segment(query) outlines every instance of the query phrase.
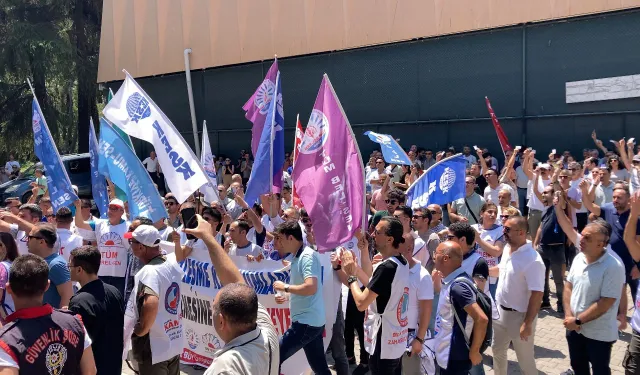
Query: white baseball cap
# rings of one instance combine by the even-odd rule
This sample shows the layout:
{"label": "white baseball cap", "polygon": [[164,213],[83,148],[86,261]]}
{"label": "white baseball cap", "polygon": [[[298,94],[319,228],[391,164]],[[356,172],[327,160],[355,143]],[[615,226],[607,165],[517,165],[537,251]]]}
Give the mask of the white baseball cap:
{"label": "white baseball cap", "polygon": [[114,199],[110,201],[109,206],[114,205],[112,206],[117,206],[123,209],[124,209],[124,202],[122,200],[118,199]]}
{"label": "white baseball cap", "polygon": [[159,246],[161,241],[161,237],[157,229],[150,225],[140,225],[132,232],[128,232],[124,234],[124,239],[134,239],[139,242],[145,246],[150,247],[154,247]]}

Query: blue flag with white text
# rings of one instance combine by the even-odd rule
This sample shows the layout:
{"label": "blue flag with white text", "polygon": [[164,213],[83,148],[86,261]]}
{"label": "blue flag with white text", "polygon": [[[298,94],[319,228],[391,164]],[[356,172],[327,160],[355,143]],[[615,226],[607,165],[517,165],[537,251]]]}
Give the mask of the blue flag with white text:
{"label": "blue flag with white text", "polygon": [[32,105],[32,126],[34,134],[34,152],[44,166],[47,180],[47,185],[54,213],[61,207],[72,206],[78,198],[74,191],[66,170],[62,162],[54,141],[51,135],[36,98],[34,98]]}
{"label": "blue flag with white text", "polygon": [[466,161],[461,153],[440,161],[431,167],[410,186],[406,193],[407,203],[413,209],[426,207],[430,204],[446,204],[465,196],[465,183]]}
{"label": "blue flag with white text", "polygon": [[380,145],[381,149],[384,159],[387,163],[399,165],[412,165],[411,161],[406,153],[400,146],[394,138],[389,135],[377,133],[370,131],[363,133],[368,136],[372,141],[377,143]]}
{"label": "blue flag with white text", "polygon": [[164,205],[146,169],[126,142],[105,119],[101,119],[100,138],[98,148],[99,158],[98,169],[101,174],[108,176],[112,182],[126,193],[130,213],[129,217],[134,218],[138,216],[146,217],[155,222],[167,216]]}
{"label": "blue flag with white text", "polygon": [[282,94],[280,76],[278,71],[276,78],[275,96],[276,100],[271,100],[258,146],[251,174],[247,186],[245,197],[246,202],[251,206],[257,201],[260,195],[272,192],[271,182],[273,186],[273,192],[279,192],[282,187],[282,168],[284,164],[284,122],[282,100]]}
{"label": "blue flag with white text", "polygon": [[99,158],[98,143],[93,122],[90,118],[89,149],[91,174],[92,192],[93,198],[100,213],[100,218],[107,218],[107,214],[109,202],[106,179],[104,175],[100,174],[98,170]]}

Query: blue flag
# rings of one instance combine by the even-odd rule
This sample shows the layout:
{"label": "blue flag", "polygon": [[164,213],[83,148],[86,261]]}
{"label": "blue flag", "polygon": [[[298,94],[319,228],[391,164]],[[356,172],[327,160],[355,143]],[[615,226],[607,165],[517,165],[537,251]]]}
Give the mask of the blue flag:
{"label": "blue flag", "polygon": [[390,164],[405,165],[412,165],[412,163],[408,156],[405,152],[400,146],[395,139],[394,139],[389,135],[377,133],[370,131],[363,133],[368,136],[373,142],[380,144],[382,153],[385,161]]}
{"label": "blue flag", "polygon": [[246,202],[251,205],[257,201],[260,195],[272,192],[272,185],[274,192],[279,192],[282,187],[282,168],[284,164],[284,123],[281,88],[280,73],[278,72],[276,77],[276,81],[274,99],[270,101],[267,114],[255,157],[255,159],[250,177],[247,186],[245,197]]}
{"label": "blue flag", "polygon": [[34,150],[36,155],[43,164],[46,172],[47,184],[54,213],[61,207],[71,206],[79,198],[74,191],[66,170],[61,160],[57,149],[49,130],[36,98],[34,97],[32,108],[32,126],[34,133]]}
{"label": "blue flag", "polygon": [[99,158],[98,169],[100,173],[110,178],[112,182],[126,193],[131,219],[140,216],[146,217],[155,222],[167,216],[163,203],[146,169],[126,142],[105,119],[101,119],[100,139],[98,148]]}
{"label": "blue flag", "polygon": [[91,173],[92,193],[93,197],[100,214],[100,218],[107,218],[109,199],[107,191],[106,180],[104,175],[100,174],[98,170],[99,158],[98,143],[92,119],[90,120],[89,148]]}
{"label": "blue flag", "polygon": [[465,183],[466,161],[461,153],[440,161],[431,167],[410,186],[406,193],[407,203],[412,209],[425,207],[431,204],[446,204],[465,196]]}

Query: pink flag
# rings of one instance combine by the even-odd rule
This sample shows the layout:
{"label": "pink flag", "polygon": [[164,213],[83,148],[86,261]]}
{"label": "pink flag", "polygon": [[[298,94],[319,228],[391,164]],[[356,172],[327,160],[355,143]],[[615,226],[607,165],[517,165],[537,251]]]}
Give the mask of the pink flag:
{"label": "pink flag", "polygon": [[278,71],[277,59],[276,59],[267,73],[264,80],[243,107],[245,111],[245,117],[253,123],[252,132],[252,138],[251,147],[252,153],[255,159],[259,142],[262,132],[269,107],[269,104],[274,95],[276,78]]}
{"label": "pink flag", "polygon": [[328,251],[351,239],[358,230],[364,227],[364,201],[365,197],[363,165],[358,146],[349,123],[326,73],[323,78],[295,164],[293,174],[296,190],[313,223],[316,242],[319,251]]}

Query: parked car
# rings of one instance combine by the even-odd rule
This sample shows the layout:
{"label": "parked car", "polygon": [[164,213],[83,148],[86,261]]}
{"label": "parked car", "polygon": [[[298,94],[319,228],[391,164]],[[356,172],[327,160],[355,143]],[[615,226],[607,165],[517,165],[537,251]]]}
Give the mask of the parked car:
{"label": "parked car", "polygon": [[[92,198],[92,190],[90,168],[90,158],[88,152],[83,154],[72,154],[60,156],[72,184],[77,186],[79,196],[83,198]],[[18,178],[0,185],[0,204],[4,205],[4,199],[11,197],[19,197],[22,202],[26,203],[32,194],[32,188],[31,183],[35,181],[35,170],[42,167],[42,163],[36,163],[22,172]]]}

